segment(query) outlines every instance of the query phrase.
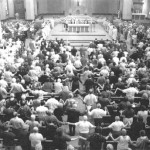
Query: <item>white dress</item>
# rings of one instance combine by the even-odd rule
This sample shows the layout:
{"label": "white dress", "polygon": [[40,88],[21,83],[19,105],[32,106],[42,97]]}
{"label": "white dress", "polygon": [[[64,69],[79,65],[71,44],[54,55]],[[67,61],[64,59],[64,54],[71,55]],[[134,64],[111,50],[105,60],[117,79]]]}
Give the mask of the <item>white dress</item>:
{"label": "white dress", "polygon": [[129,150],[130,148],[129,147],[129,143],[131,140],[129,136],[127,135],[125,136],[120,136],[119,139],[117,147],[117,150]]}

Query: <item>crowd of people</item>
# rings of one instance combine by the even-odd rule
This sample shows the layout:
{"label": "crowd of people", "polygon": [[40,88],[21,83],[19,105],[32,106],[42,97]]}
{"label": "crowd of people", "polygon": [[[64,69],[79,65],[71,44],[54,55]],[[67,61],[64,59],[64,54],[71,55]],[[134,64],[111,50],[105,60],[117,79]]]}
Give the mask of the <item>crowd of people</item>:
{"label": "crowd of people", "polygon": [[111,22],[107,19],[105,18],[104,17],[103,22],[102,24],[105,30],[113,40],[118,40],[118,30],[116,26]]}
{"label": "crowd of people", "polygon": [[[111,144],[106,144],[106,141],[118,141],[117,150],[122,150],[137,149],[148,150],[150,121],[149,116],[150,112],[149,108],[150,98],[149,72],[150,52],[150,40],[146,33],[146,30],[142,30],[142,36],[137,36],[137,39],[130,49],[127,48],[127,43],[116,39],[111,41],[108,40],[96,39],[90,43],[88,48],[82,46],[78,49],[62,39],[53,41],[47,41],[42,34],[42,27],[36,26],[34,22],[30,23],[20,23],[16,22],[2,25],[3,29],[3,37],[0,42],[0,132],[0,136],[3,140],[3,147],[6,149],[14,149],[16,145],[20,145],[23,150],[42,150],[46,149],[71,150],[76,149],[71,145],[67,146],[67,142],[79,139],[79,149],[84,150],[90,148],[90,150],[99,150],[103,149],[112,150],[116,147]],[[69,133],[65,132],[64,127],[69,130]],[[67,116],[67,120],[64,121],[63,116]],[[43,143],[49,142],[48,147]]]}

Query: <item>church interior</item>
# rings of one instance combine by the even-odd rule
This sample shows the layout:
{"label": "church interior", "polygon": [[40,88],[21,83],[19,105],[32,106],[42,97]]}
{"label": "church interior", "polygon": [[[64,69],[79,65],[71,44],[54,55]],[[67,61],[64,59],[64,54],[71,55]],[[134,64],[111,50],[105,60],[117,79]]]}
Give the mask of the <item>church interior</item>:
{"label": "church interior", "polygon": [[0,150],[150,150],[150,0],[0,0]]}

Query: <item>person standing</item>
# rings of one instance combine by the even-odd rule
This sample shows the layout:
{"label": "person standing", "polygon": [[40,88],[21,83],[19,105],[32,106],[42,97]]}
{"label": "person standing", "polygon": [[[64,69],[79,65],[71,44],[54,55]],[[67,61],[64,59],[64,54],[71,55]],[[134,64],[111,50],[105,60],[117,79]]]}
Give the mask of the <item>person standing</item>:
{"label": "person standing", "polygon": [[85,96],[84,101],[83,99],[84,103],[88,106],[90,106],[94,107],[97,102],[97,98],[96,95],[93,94],[93,89],[90,89],[89,92],[89,94]]}
{"label": "person standing", "polygon": [[[79,111],[77,109],[77,104],[73,104],[73,106],[72,107],[67,109],[68,121],[69,122],[74,123],[79,122],[79,116],[84,115]],[[75,125],[69,125],[69,127],[70,135],[73,136],[75,135]]]}
{"label": "person standing", "polygon": [[31,150],[42,150],[42,144],[41,143],[44,139],[42,135],[43,134],[38,133],[39,129],[36,127],[33,128],[33,134],[32,132],[29,136],[29,140],[31,141]]}
{"label": "person standing", "polygon": [[107,113],[107,109],[103,110],[102,108],[101,110],[101,105],[99,102],[97,105],[97,108],[93,109],[92,111],[88,110],[88,115],[90,115],[94,120],[95,126],[100,126],[101,124],[101,122],[104,115],[105,117]]}
{"label": "person standing", "polygon": [[122,129],[126,127],[126,126],[129,124],[125,125],[124,124],[121,120],[120,122],[120,117],[118,116],[115,117],[115,122],[111,123],[108,127],[103,127],[103,129],[108,128],[112,129],[112,133],[115,138],[116,138],[121,135],[122,131]]}
{"label": "person standing", "polygon": [[113,141],[118,141],[117,148],[117,150],[132,150],[129,148],[129,144],[132,144],[132,142],[129,136],[125,134],[127,133],[126,129],[122,129],[121,133],[123,134],[121,135],[117,138],[115,140],[110,132],[110,137],[111,137]]}
{"label": "person standing", "polygon": [[87,139],[82,137],[78,137],[84,140],[87,140],[90,144],[90,150],[101,150],[102,148],[103,141],[104,142],[109,138],[109,134],[107,137],[105,137],[101,134],[101,130],[98,126],[95,130],[95,133],[94,133],[87,138]]}
{"label": "person standing", "polygon": [[[68,123],[69,125],[73,125],[78,126],[79,130],[79,134],[81,137],[88,138],[90,130],[90,128],[95,128],[97,127],[93,125],[88,121],[88,117],[86,116],[87,115],[83,116],[83,121],[80,121],[76,123]],[[81,150],[82,150],[87,148],[87,143],[88,145],[87,141],[83,140],[84,139],[79,139],[79,143],[77,143],[81,146]]]}
{"label": "person standing", "polygon": [[62,128],[58,128],[56,131],[56,136],[55,134],[53,142],[54,146],[54,149],[61,150],[67,150],[67,142],[68,142],[78,139],[78,137],[76,138],[77,137],[73,138],[70,138],[69,136],[65,134]]}

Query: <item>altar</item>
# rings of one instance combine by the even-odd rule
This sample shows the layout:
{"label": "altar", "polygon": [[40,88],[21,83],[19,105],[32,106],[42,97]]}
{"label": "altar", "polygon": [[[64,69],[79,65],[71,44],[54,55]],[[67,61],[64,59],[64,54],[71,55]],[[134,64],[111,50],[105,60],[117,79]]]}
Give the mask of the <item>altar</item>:
{"label": "altar", "polygon": [[68,24],[68,32],[89,32],[89,29],[90,25],[88,24]]}

